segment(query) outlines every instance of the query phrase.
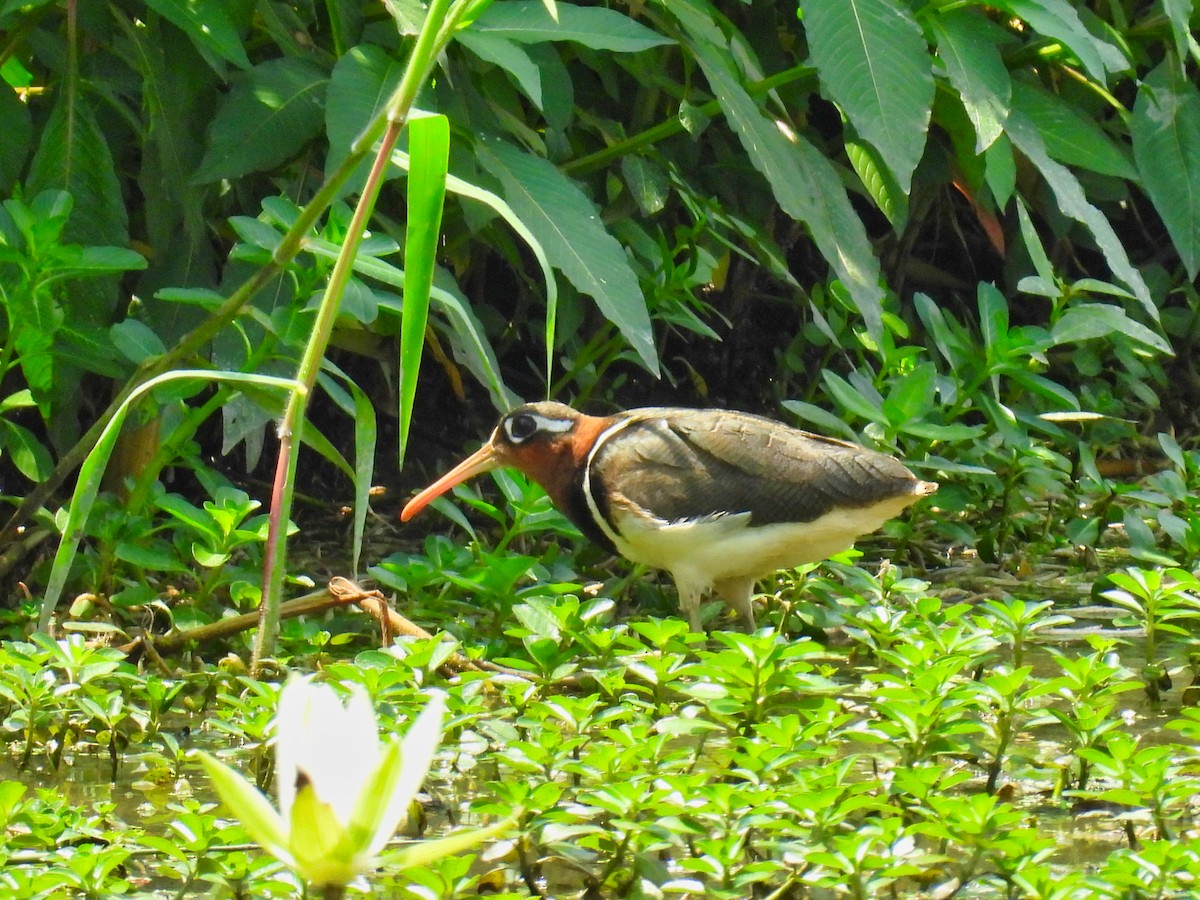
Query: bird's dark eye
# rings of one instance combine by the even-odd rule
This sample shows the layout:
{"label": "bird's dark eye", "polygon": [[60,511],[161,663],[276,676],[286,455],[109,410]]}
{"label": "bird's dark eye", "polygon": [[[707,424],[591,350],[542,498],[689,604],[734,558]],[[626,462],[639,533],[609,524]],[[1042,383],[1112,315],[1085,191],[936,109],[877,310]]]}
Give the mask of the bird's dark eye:
{"label": "bird's dark eye", "polygon": [[510,417],[505,424],[505,428],[508,438],[515,443],[523,442],[533,436],[538,430],[538,421],[533,415],[522,413]]}

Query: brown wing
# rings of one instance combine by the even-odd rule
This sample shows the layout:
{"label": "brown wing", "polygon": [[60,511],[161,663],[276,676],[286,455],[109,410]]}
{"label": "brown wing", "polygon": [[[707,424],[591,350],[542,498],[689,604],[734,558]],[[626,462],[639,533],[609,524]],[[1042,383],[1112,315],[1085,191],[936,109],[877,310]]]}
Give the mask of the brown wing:
{"label": "brown wing", "polygon": [[635,421],[613,435],[598,451],[592,467],[607,492],[620,485],[619,493],[659,518],[672,521],[724,513],[750,512],[752,525],[811,521],[834,509],[863,506],[892,497],[912,494],[918,481],[896,459],[847,443],[797,430],[762,417],[727,411],[660,408],[634,411]]}

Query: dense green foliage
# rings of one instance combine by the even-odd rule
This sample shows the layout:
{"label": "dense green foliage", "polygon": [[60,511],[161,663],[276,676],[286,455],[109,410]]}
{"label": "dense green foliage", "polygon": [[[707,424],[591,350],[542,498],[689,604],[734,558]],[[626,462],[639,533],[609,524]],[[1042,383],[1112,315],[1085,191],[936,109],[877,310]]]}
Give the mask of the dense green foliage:
{"label": "dense green foliage", "polygon": [[[405,598],[408,615],[535,679],[441,673],[451,645],[430,640],[370,651],[358,617],[285,622],[279,664],[323,669],[330,682],[361,682],[396,723],[411,716],[423,685],[449,688],[453,714],[442,771],[449,815],[523,813],[521,836],[470,861],[380,879],[397,896],[875,896],[926,889],[1027,897],[1164,897],[1195,890],[1196,697],[1173,688],[1194,647],[1200,521],[1196,341],[1200,328],[1200,50],[1194,0],[923,2],[919,0],[655,0],[634,4],[448,0],[449,43],[416,101],[425,118],[403,132],[344,295],[303,438],[309,457],[298,490],[354,498],[355,526],[334,568],[357,570],[375,465],[391,477],[409,426],[419,459],[476,436],[517,397],[550,396],[602,409],[655,401],[759,409],[901,454],[942,486],[935,503],[886,528],[883,542],[896,558],[961,560],[960,547],[1012,573],[1062,559],[1086,596],[1115,611],[1115,634],[1047,653],[1035,645],[1076,613],[1011,580],[1003,597],[958,603],[963,584],[929,585],[839,565],[769,585],[769,631],[697,640],[672,619],[658,585],[599,561],[534,488],[498,474],[504,507],[461,490],[456,532],[395,553],[385,530],[370,574]],[[126,813],[0,782],[0,821],[11,840],[0,879],[15,896],[117,896],[213,887],[217,895],[294,896],[294,878],[237,846],[243,837],[208,805],[152,789],[198,776],[174,729],[203,720],[266,785],[275,687],[196,655],[192,675],[148,676],[109,648],[25,633],[43,595],[74,628],[110,639],[207,623],[260,602],[267,521],[251,481],[282,405],[275,389],[297,373],[370,161],[340,184],[338,169],[398,85],[427,11],[417,0],[32,2],[0,4],[0,492],[10,518],[0,537],[12,640],[0,645],[0,714],[12,764],[53,774],[97,756],[107,778],[134,766],[162,821],[131,829]],[[1125,850],[1076,864],[1056,856],[1047,818],[1072,806],[1102,809]],[[408,305],[416,282],[429,287],[429,324]],[[71,505],[68,481],[92,448]],[[62,537],[55,566],[42,550]]]}

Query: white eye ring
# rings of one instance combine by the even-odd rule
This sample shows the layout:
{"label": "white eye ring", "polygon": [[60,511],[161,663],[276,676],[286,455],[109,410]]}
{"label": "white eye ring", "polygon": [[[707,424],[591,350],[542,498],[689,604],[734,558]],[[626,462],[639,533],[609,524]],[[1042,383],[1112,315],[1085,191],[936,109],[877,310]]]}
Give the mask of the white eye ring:
{"label": "white eye ring", "polygon": [[552,418],[529,412],[515,412],[505,419],[503,425],[504,432],[509,441],[515,445],[526,442],[540,433],[547,434],[565,433],[574,426],[574,422],[568,419]]}
{"label": "white eye ring", "polygon": [[505,420],[504,427],[507,437],[515,444],[523,442],[536,434],[538,430],[538,422],[533,415],[526,413],[518,413]]}

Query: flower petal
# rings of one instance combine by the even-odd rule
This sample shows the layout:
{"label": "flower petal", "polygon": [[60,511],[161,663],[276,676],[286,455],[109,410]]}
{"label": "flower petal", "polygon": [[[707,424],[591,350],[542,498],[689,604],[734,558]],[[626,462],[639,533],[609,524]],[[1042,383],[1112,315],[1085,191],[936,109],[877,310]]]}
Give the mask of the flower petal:
{"label": "flower petal", "polygon": [[[371,779],[380,785],[380,796],[375,798],[361,797],[352,819],[356,826],[369,827],[371,835],[369,847],[372,855],[379,852],[406,818],[409,807],[427,775],[440,742],[445,711],[445,695],[440,692],[431,692],[429,701],[408,730],[400,744],[398,760],[391,762],[394,745],[390,746],[381,761],[377,779]],[[383,804],[376,808],[381,799]]]}
{"label": "flower petal", "polygon": [[280,811],[285,820],[290,820],[292,806],[296,793],[297,765],[305,738],[305,727],[311,678],[293,674],[281,690],[278,701],[275,720],[275,744],[276,762],[275,769],[276,787]]}
{"label": "flower petal", "polygon": [[278,711],[276,744],[277,776],[281,810],[289,816],[298,781],[311,784],[318,797],[333,808],[342,824],[347,826],[352,816],[356,801],[377,765],[380,751],[376,718],[368,696],[359,686],[352,687],[349,702],[344,706],[333,687],[298,678],[290,681],[283,689]]}
{"label": "flower petal", "polygon": [[202,751],[195,751],[219,797],[254,840],[268,852],[289,867],[294,867],[295,862],[288,848],[287,827],[284,820],[260,791],[239,773],[209,754]]}

